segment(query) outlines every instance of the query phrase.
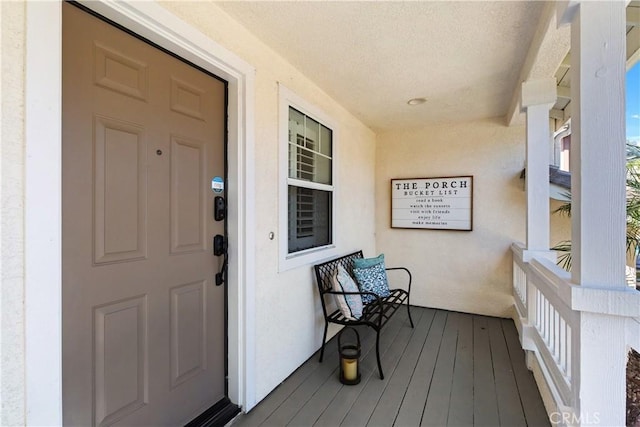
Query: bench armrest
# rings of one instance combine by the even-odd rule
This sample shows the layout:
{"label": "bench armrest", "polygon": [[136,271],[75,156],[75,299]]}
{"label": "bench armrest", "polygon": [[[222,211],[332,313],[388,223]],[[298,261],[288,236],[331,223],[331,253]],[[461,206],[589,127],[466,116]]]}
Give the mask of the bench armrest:
{"label": "bench armrest", "polygon": [[403,270],[407,273],[408,277],[407,291],[410,295],[410,291],[412,282],[412,276],[410,272],[407,268],[403,267],[389,267],[391,268],[386,268],[387,271],[398,270]]}

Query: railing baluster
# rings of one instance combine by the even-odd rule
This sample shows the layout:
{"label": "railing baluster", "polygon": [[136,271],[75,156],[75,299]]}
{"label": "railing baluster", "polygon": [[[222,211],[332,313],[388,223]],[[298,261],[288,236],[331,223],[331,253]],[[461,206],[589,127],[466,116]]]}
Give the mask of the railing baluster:
{"label": "railing baluster", "polygon": [[536,324],[536,328],[540,331],[541,331],[542,325],[542,296],[541,292],[537,289],[536,290],[536,295],[537,303],[536,310],[537,308]]}
{"label": "railing baluster", "polygon": [[571,328],[569,324],[567,324],[567,366],[565,378],[571,383],[572,377],[572,336],[571,332],[572,332]]}
{"label": "railing baluster", "polygon": [[553,310],[553,355],[557,359],[555,360],[560,360],[560,314],[557,310]]}
{"label": "railing baluster", "polygon": [[567,321],[566,323],[562,317],[560,319],[560,367],[565,375],[567,374]]}
{"label": "railing baluster", "polygon": [[550,308],[548,299],[543,295],[544,300],[545,304],[545,312],[544,316],[545,322],[545,340],[547,344],[548,346],[550,341],[549,339],[550,337],[549,322],[549,314]]}

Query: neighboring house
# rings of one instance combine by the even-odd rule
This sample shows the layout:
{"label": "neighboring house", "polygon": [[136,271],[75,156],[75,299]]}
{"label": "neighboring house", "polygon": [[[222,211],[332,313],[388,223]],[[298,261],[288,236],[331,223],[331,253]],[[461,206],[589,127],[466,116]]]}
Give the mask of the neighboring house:
{"label": "neighboring house", "polygon": [[[569,200],[566,193],[570,193],[571,187],[571,176],[570,172],[562,170],[556,165],[549,165],[549,183],[550,185],[549,194],[552,199],[560,201],[565,201]],[[526,179],[526,169],[523,170],[520,176],[521,179]]]}
{"label": "neighboring house", "polygon": [[[629,348],[640,348],[640,297],[624,283],[624,75],[627,60],[637,61],[637,50],[625,55],[625,31],[637,32],[636,13],[625,13],[626,2],[123,2],[80,2],[95,13],[162,48],[165,54],[72,6],[53,2],[2,2],[0,6],[2,73],[0,266],[1,270],[0,387],[1,425],[183,423],[221,398],[249,411],[319,348],[323,322],[311,270],[313,262],[360,248],[368,255],[384,252],[389,264],[409,266],[414,276],[412,304],[514,319],[548,412],[564,424],[624,425],[626,359]],[[390,179],[473,176],[473,232],[391,229]],[[573,221],[574,269],[570,276],[557,268],[549,249],[549,136],[570,114],[551,110],[557,99],[556,71],[570,49],[573,135]],[[215,370],[216,392],[209,396],[209,383],[192,385],[209,370]],[[524,163],[527,169],[526,194],[517,180]],[[416,60],[409,65],[395,61],[394,52]],[[425,105],[407,106],[407,99],[425,96]],[[288,43],[299,39],[309,44],[297,51]],[[352,25],[360,31],[351,37],[343,35]],[[227,234],[228,247],[213,235]],[[188,66],[171,56],[176,54],[198,68]],[[316,54],[325,46],[333,56]],[[226,156],[227,166],[212,161]]]}
{"label": "neighboring house", "polygon": [[571,176],[570,172],[562,170],[557,166],[550,165],[549,168],[550,196],[551,198],[562,201],[567,201],[566,193],[570,193],[571,187]]}

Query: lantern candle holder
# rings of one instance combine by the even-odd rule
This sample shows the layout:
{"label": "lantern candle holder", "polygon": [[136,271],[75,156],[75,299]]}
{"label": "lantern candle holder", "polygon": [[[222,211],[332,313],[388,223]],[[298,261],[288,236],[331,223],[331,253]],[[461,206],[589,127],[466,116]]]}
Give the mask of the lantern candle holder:
{"label": "lantern candle holder", "polygon": [[[354,385],[359,383],[361,379],[359,367],[359,361],[361,353],[360,338],[358,333],[354,328],[348,327],[344,327],[338,335],[338,345],[340,364],[340,383],[347,385]],[[347,334],[351,334],[355,336],[355,342],[342,343],[343,335]]]}

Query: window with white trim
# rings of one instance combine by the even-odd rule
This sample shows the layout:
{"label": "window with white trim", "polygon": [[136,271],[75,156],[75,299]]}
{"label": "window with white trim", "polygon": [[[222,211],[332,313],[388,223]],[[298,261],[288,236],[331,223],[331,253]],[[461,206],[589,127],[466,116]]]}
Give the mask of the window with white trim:
{"label": "window with white trim", "polygon": [[309,116],[290,106],[289,110],[288,147],[289,167],[287,183],[288,187],[288,254],[328,245],[332,243],[332,152],[332,130]]}
{"label": "window with white trim", "polygon": [[287,120],[280,120],[282,142],[287,146],[282,151],[282,164],[286,166],[284,183],[286,186],[281,193],[281,206],[281,269],[291,268],[329,256],[326,250],[334,248],[334,147],[335,133],[333,127],[322,113],[318,111],[282,86],[280,86],[281,98],[280,112]]}

